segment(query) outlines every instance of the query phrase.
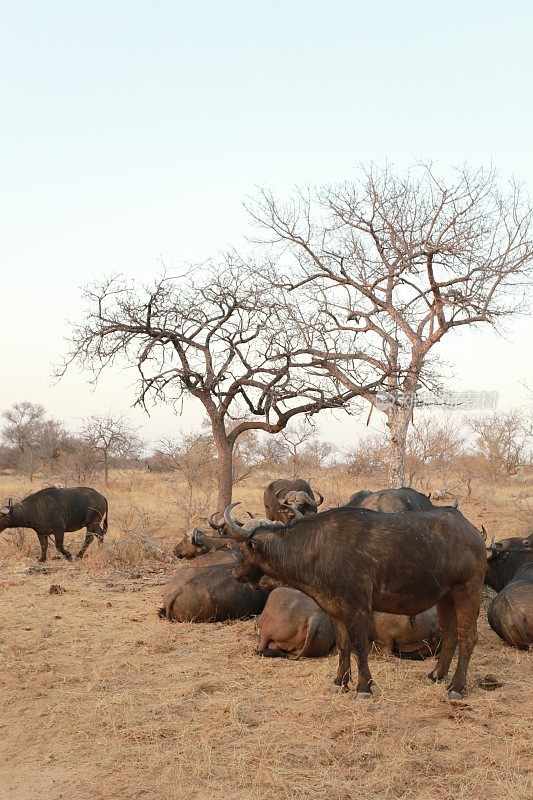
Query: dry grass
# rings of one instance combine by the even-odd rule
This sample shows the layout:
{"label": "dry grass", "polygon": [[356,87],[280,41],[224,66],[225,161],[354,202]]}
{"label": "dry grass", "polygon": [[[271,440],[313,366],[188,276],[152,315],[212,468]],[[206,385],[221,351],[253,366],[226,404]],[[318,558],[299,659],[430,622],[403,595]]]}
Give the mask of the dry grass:
{"label": "dry grass", "polygon": [[[107,492],[111,507],[109,543],[103,551],[92,545],[83,564],[50,560],[46,572],[34,570],[39,545],[33,531],[18,542],[13,531],[4,533],[0,545],[1,590],[0,685],[4,713],[0,719],[0,800],[29,800],[44,796],[51,800],[140,800],[251,799],[371,800],[375,798],[466,799],[504,797],[514,800],[531,797],[532,655],[509,648],[488,628],[484,613],[480,619],[480,640],[473,657],[466,701],[452,706],[444,699],[443,688],[425,683],[429,664],[373,657],[372,669],[377,685],[376,700],[356,701],[353,695],[330,695],[326,689],[335,671],[336,657],[299,662],[259,659],[254,654],[253,622],[171,625],[156,618],[162,584],[175,567],[145,546],[148,541],[166,554],[185,525],[173,502],[174,487],[157,476],[148,475],[117,482]],[[482,497],[463,509],[467,516],[502,537],[523,531],[524,521],[515,519],[511,487],[500,487],[490,507]],[[235,493],[252,510],[260,511],[261,486],[252,482]],[[329,498],[343,492],[342,478],[324,475],[318,485]],[[496,673],[505,685],[494,692],[482,691],[476,681],[487,673]],[[13,479],[1,477],[0,495],[21,496],[26,488]],[[68,536],[69,549],[82,542],[83,532]],[[50,595],[51,584],[60,584],[67,592]],[[345,483],[343,497],[353,488]]]}

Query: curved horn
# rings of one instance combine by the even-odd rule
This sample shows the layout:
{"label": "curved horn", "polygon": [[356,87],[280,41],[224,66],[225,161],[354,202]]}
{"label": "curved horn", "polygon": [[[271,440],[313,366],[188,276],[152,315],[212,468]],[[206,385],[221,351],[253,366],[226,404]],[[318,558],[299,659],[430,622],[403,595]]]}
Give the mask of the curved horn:
{"label": "curved horn", "polygon": [[251,536],[251,532],[246,533],[240,524],[232,517],[231,512],[232,508],[240,504],[238,501],[229,505],[224,511],[224,519],[228,527],[229,531],[228,535],[237,541],[242,542],[246,541]]}
{"label": "curved horn", "polygon": [[487,533],[485,527],[484,529],[484,525],[481,525],[481,533],[485,542],[487,539]]}
{"label": "curved horn", "polygon": [[301,513],[296,505],[292,505],[288,507],[291,509],[295,516],[294,518],[297,519],[301,519],[305,518],[305,515]]}
{"label": "curved horn", "polygon": [[452,507],[457,509],[459,504],[458,497],[454,495],[451,500],[450,504]]}
{"label": "curved horn", "polygon": [[320,504],[306,492],[301,491],[297,493],[297,500],[306,504],[310,506],[316,507]]}
{"label": "curved horn", "polygon": [[317,503],[317,506],[321,505],[324,501],[324,498],[320,491],[316,490],[313,490],[314,494],[318,495],[320,499]]}
{"label": "curved horn", "polygon": [[217,512],[216,510],[209,518],[208,522],[210,526],[213,530],[219,531],[223,528],[224,524],[224,522],[215,522],[213,518],[219,514],[218,510]]}
{"label": "curved horn", "polygon": [[194,529],[191,535],[191,543],[195,546],[202,546],[202,542],[198,541],[198,537],[202,532],[197,529]]}

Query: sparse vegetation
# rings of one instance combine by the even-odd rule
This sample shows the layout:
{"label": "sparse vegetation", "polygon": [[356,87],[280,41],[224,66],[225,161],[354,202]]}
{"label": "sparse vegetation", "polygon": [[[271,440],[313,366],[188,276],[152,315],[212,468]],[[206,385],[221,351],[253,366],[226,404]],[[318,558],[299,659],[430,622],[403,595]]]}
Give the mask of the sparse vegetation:
{"label": "sparse vegetation", "polygon": [[[0,689],[5,709],[0,724],[0,787],[8,800],[21,800],[46,795],[50,800],[123,797],[132,800],[193,800],[279,797],[318,800],[409,798],[482,800],[495,795],[515,800],[529,799],[532,787],[530,752],[531,711],[525,700],[531,690],[531,655],[507,647],[487,626],[484,612],[479,621],[480,639],[473,656],[467,699],[454,707],[444,700],[444,688],[425,684],[429,664],[372,656],[377,699],[356,705],[352,696],[331,696],[325,689],[335,668],[336,657],[287,663],[255,657],[254,621],[213,624],[169,624],[156,618],[162,587],[174,570],[188,567],[167,563],[173,544],[188,526],[188,515],[174,501],[188,484],[179,473],[136,471],[111,473],[107,494],[110,504],[110,529],[103,546],[91,548],[81,564],[52,560],[43,567],[35,562],[39,547],[34,532],[5,531],[0,540],[0,568],[2,595],[0,650]],[[465,516],[499,538],[526,531],[531,517],[514,506],[518,494],[533,501],[533,469],[525,468],[519,486],[514,477],[479,480],[470,499],[460,497]],[[373,474],[350,475],[344,466],[319,471],[314,478],[332,506],[360,487],[380,488],[380,478]],[[261,511],[263,481],[252,475],[235,487],[236,498],[250,511]],[[0,495],[19,497],[36,488],[25,476],[1,475]],[[496,674],[504,687],[488,692],[479,687],[486,674]],[[51,584],[62,586],[61,594],[50,594]],[[84,531],[66,536],[82,541]]]}

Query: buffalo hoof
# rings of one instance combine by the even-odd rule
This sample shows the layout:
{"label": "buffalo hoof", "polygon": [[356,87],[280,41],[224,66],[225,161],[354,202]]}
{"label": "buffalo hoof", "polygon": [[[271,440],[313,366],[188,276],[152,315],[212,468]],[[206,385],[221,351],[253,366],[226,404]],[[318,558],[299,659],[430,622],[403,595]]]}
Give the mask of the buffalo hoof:
{"label": "buffalo hoof", "polygon": [[374,695],[370,692],[356,692],[356,696],[355,694],[356,699],[361,699],[365,700],[372,699]]}
{"label": "buffalo hoof", "polygon": [[459,701],[463,699],[462,694],[454,690],[449,690],[447,694],[449,700],[453,702],[454,701]]}
{"label": "buffalo hoof", "polygon": [[434,670],[427,675],[427,678],[428,682],[433,683],[440,683],[445,679],[437,677],[434,673]]}
{"label": "buffalo hoof", "polygon": [[342,693],[347,691],[347,687],[333,683],[329,685],[328,691],[332,693]]}

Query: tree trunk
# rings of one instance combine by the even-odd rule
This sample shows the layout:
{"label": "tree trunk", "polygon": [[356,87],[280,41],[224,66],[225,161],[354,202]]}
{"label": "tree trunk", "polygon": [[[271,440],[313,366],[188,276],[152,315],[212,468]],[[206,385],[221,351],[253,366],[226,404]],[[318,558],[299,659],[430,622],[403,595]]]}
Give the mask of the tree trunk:
{"label": "tree trunk", "polygon": [[229,442],[224,429],[216,430],[212,431],[217,452],[216,476],[217,486],[217,499],[216,510],[222,513],[232,500],[233,472],[233,445]]}
{"label": "tree trunk", "polygon": [[390,433],[390,457],[388,473],[388,482],[390,488],[399,488],[405,484],[406,454],[406,449],[407,435],[412,413],[412,407],[406,408],[395,406],[387,409],[387,423]]}

